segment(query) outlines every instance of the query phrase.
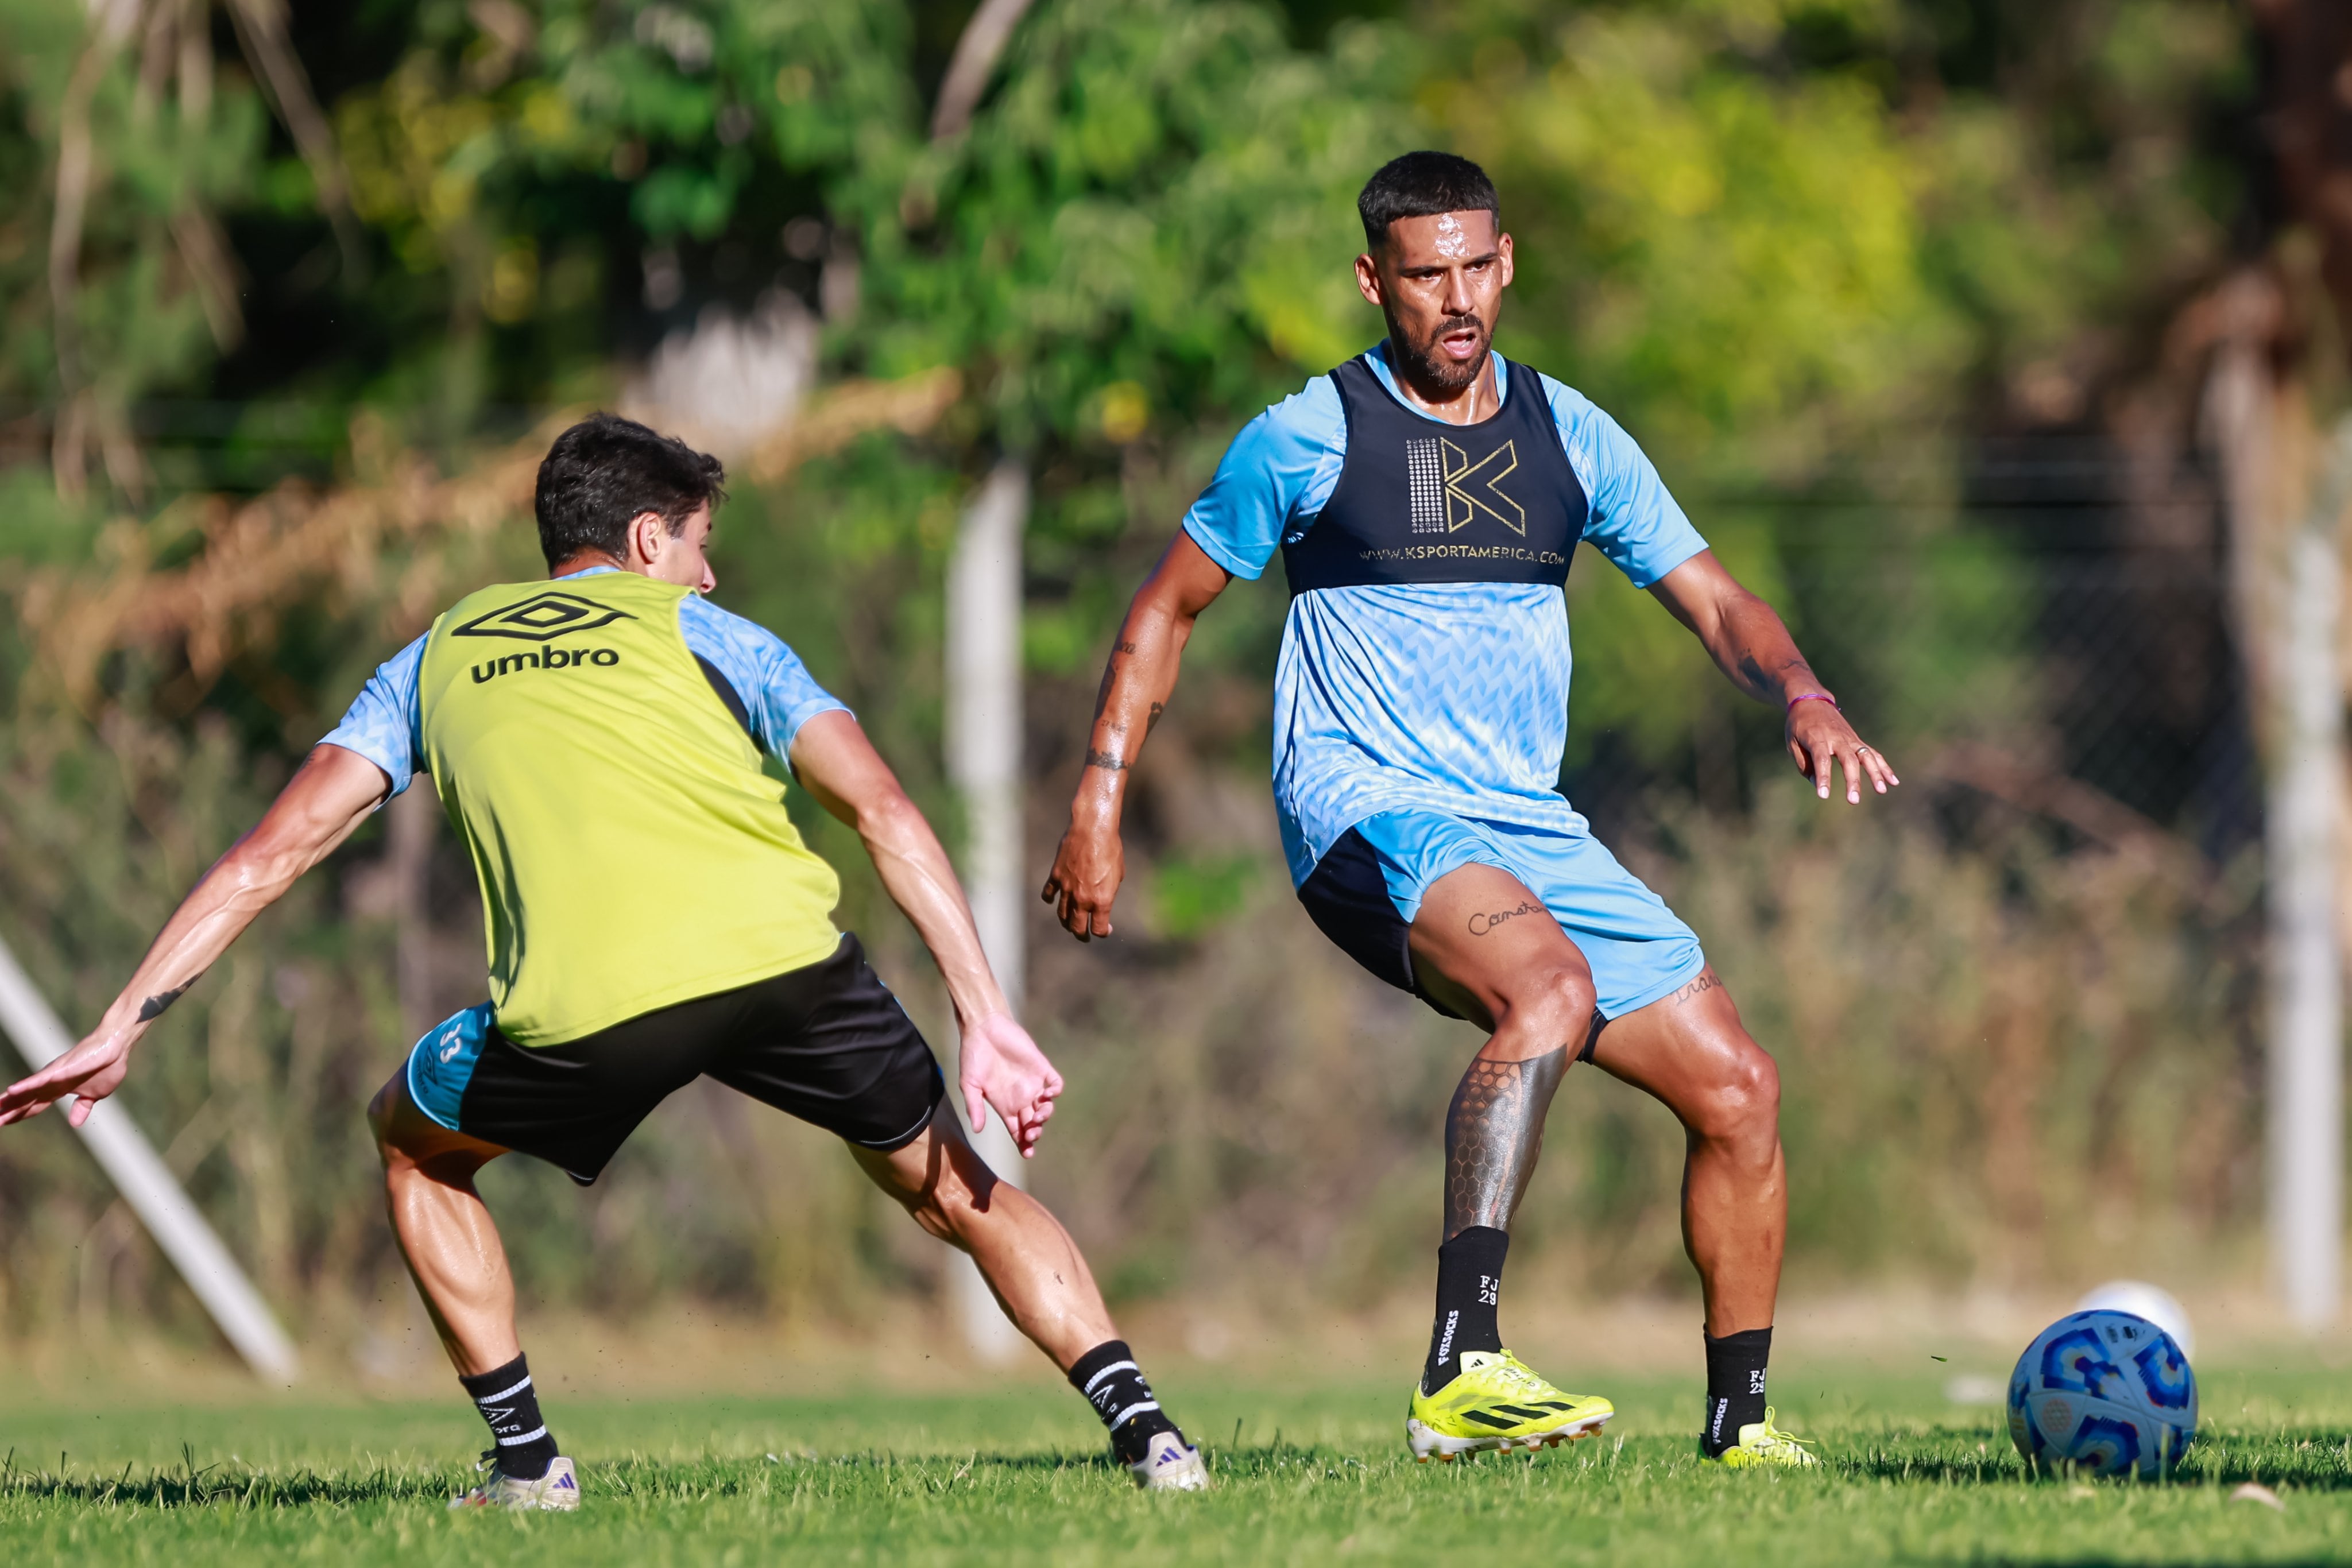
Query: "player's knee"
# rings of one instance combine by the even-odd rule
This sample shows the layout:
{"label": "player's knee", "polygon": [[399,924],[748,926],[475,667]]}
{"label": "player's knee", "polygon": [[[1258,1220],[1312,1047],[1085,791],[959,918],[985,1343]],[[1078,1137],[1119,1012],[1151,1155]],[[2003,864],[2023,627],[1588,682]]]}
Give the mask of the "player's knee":
{"label": "player's knee", "polygon": [[897,1156],[871,1163],[880,1185],[928,1234],[959,1246],[977,1219],[990,1208],[999,1181],[982,1157],[960,1137],[933,1134]]}
{"label": "player's knee", "polygon": [[1590,1027],[1595,1006],[1595,989],[1589,972],[1581,963],[1563,963],[1535,967],[1516,977],[1505,998],[1507,1020],[1535,1031],[1549,1040],[1580,1047]]}
{"label": "player's knee", "polygon": [[389,1163],[394,1155],[392,1126],[401,1087],[400,1079],[396,1076],[381,1086],[366,1106],[365,1118],[380,1157]]}
{"label": "player's knee", "polygon": [[1777,1140],[1780,1090],[1777,1064],[1760,1047],[1743,1040],[1725,1062],[1703,1102],[1697,1132],[1717,1142],[1768,1147]]}

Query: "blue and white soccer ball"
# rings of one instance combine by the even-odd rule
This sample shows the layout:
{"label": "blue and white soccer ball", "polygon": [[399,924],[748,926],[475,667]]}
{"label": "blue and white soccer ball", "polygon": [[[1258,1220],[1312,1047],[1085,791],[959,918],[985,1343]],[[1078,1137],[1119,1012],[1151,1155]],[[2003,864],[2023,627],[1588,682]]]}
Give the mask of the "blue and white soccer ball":
{"label": "blue and white soccer ball", "polygon": [[2089,1473],[2157,1477],[2174,1466],[2195,1434],[2198,1406],[2194,1377],[2186,1357],[2169,1334],[2145,1318],[2110,1309],[2073,1312],[2044,1330],[2021,1355],[2011,1381],[2006,1408],[2013,1442],[2032,1469],[2068,1463]]}

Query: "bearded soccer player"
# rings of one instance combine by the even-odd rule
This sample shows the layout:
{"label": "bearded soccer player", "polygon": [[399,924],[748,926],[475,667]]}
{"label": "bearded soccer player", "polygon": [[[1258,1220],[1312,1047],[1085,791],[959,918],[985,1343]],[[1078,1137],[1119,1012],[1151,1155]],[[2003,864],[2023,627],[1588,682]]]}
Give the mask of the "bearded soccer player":
{"label": "bearded soccer player", "polygon": [[929,1045],[831,914],[839,892],[835,872],[804,846],[761,754],[779,758],[824,808],[857,831],[886,889],[915,925],[944,977],[961,1033],[961,1092],[975,1129],[992,1105],[1026,1155],[1048,1119],[1062,1080],[1008,1009],[944,852],[856,723],[772,633],[706,601],[716,582],[704,555],[724,475],[717,461],[629,421],[599,414],[559,436],[539,473],[535,511],[554,581],[494,585],[463,599],[377,674],[254,829],[212,868],[173,915],[97,1030],[47,1068],[0,1092],[0,1125],[75,1095],[74,1123],[121,1083],[139,1038],[258,914],[417,774],[427,773],[476,866],[487,915],[490,998],[427,1032],[370,1106],[397,1239],[453,1364],[496,1438],[482,1482],[451,1506],[575,1508],[579,1478],[551,1436],[516,1333],[513,1281],[475,1173],[510,1150],[542,1157],[587,1185],[661,1099],[703,1075],[841,1136],[862,1169],[929,1231],[971,1253],[1011,1318],[1093,1403],[1139,1486],[1195,1490],[1207,1483],[1199,1456],[1159,1407],[1071,1239],[1041,1204],[994,1176],[962,1135]]}
{"label": "bearded soccer player", "polygon": [[1514,256],[1493,185],[1475,163],[1420,152],[1381,168],[1359,198],[1367,249],[1354,263],[1360,292],[1385,313],[1388,338],[1246,425],[1130,608],[1106,674],[1086,764],[1045,895],[1080,940],[1108,936],[1124,867],[1118,829],[1129,770],[1172,690],[1192,622],[1235,577],[1255,580],[1279,550],[1292,595],[1276,677],[1273,784],[1284,842],[1301,903],[1331,941],[1381,979],[1489,1032],[1450,1103],[1435,1322],[1406,1427],[1421,1459],[1589,1436],[1614,1413],[1607,1399],[1559,1391],[1504,1349],[1497,1310],[1509,1229],[1537,1159],[1548,1105],[1572,1062],[1586,1061],[1661,1100],[1687,1129],[1684,1233],[1704,1290],[1705,1457],[1732,1466],[1813,1464],[1766,1405],[1766,1372],[1787,1212],[1774,1062],[1752,1040],[1692,931],[1601,845],[1559,792],[1571,662],[1564,581],[1580,539],[1665,603],[1745,693],[1784,709],[1789,754],[1825,800],[1840,768],[1850,803],[1897,782],[1883,758],[1861,742],[1775,615],[1718,565],[1630,437],[1577,392],[1489,350]]}

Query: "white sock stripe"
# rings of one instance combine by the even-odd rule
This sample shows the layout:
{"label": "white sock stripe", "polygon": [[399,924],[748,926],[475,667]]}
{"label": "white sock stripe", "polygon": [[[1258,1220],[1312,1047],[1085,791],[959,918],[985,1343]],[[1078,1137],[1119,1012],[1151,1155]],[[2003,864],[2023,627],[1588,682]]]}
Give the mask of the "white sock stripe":
{"label": "white sock stripe", "polygon": [[480,1396],[475,1401],[478,1406],[505,1399],[531,1386],[531,1377],[527,1374],[521,1380],[507,1388],[495,1393]]}
{"label": "white sock stripe", "polygon": [[546,1426],[542,1425],[530,1432],[514,1437],[498,1437],[497,1441],[499,1446],[517,1446],[529,1443],[545,1436],[547,1432]]}
{"label": "white sock stripe", "polygon": [[1119,1412],[1108,1424],[1108,1429],[1114,1431],[1128,1419],[1143,1412],[1159,1410],[1160,1406],[1156,1400],[1148,1400],[1135,1404]]}
{"label": "white sock stripe", "polygon": [[1086,1387],[1082,1391],[1089,1400],[1095,1396],[1095,1385],[1115,1372],[1140,1372],[1144,1369],[1130,1361],[1115,1361],[1087,1379]]}

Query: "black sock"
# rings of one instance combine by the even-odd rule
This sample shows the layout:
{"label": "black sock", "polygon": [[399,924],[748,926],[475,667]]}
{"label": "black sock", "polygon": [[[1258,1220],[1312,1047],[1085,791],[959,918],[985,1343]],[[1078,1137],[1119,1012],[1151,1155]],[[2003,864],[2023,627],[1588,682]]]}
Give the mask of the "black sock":
{"label": "black sock", "polygon": [[488,1426],[495,1438],[498,1467],[505,1475],[521,1480],[536,1480],[544,1476],[559,1451],[541,1416],[525,1357],[519,1354],[513,1361],[490,1372],[471,1375],[461,1375],[459,1381]]}
{"label": "black sock", "polygon": [[1181,1429],[1163,1413],[1124,1341],[1108,1341],[1082,1355],[1067,1374],[1069,1382],[1092,1404],[1109,1432],[1113,1452],[1121,1463],[1132,1465],[1142,1459],[1152,1437],[1174,1431],[1181,1440]]}
{"label": "black sock", "polygon": [[1498,1327],[1499,1282],[1510,1238],[1499,1228],[1475,1226],[1465,1228],[1439,1248],[1435,1320],[1422,1385],[1424,1394],[1433,1394],[1459,1374],[1459,1356],[1465,1351],[1498,1352],[1503,1348]]}
{"label": "black sock", "polygon": [[1702,1448],[1712,1458],[1737,1444],[1740,1427],[1764,1420],[1767,1374],[1772,1330],[1769,1327],[1735,1333],[1721,1338],[1704,1336],[1708,1386]]}

